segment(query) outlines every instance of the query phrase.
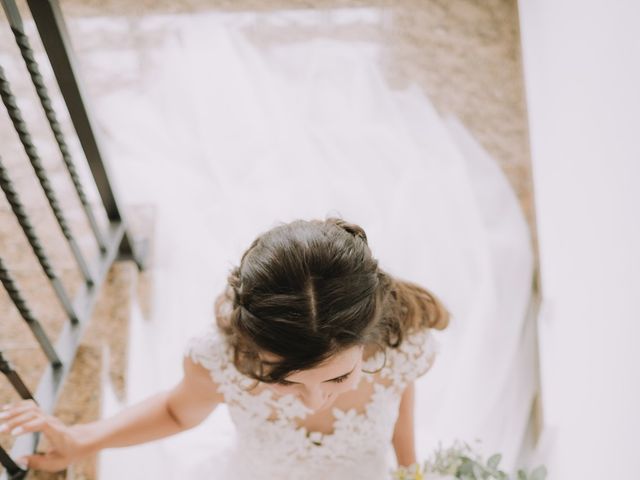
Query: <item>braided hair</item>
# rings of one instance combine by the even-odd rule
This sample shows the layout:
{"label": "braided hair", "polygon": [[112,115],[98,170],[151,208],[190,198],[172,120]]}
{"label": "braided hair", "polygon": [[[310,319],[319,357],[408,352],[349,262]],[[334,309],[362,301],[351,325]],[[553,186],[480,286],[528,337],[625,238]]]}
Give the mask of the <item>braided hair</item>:
{"label": "braided hair", "polygon": [[[380,269],[369,248],[366,234],[362,227],[331,216],[325,220],[299,220],[279,225],[256,238],[242,256],[240,265],[230,271],[226,290],[216,299],[216,321],[233,348],[235,366],[242,373],[256,380],[268,383],[278,382],[294,372],[313,368],[342,350],[358,345],[375,345],[381,348],[397,348],[410,331],[427,328],[445,329],[449,321],[449,312],[433,294],[416,284],[395,279]],[[260,360],[259,352],[269,352],[280,360],[269,363],[268,370]]]}

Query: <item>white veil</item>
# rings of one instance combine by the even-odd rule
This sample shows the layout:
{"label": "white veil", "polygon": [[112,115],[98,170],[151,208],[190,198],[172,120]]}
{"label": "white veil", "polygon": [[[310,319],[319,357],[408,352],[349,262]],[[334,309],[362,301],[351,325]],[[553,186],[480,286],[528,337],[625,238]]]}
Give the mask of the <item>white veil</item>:
{"label": "white veil", "polygon": [[[256,235],[280,221],[337,214],[364,227],[381,266],[396,275],[422,284],[442,298],[453,314],[450,328],[439,336],[443,350],[432,371],[417,383],[416,423],[418,455],[423,459],[439,441],[482,439],[486,452],[503,451],[508,465],[515,460],[528,418],[534,386],[530,335],[523,336],[531,290],[533,261],[528,229],[516,197],[498,166],[455,119],[442,119],[418,86],[395,92],[386,84],[380,62],[381,46],[373,42],[320,39],[259,44],[246,36],[247,27],[309,25],[320,22],[382,21],[377,11],[352,9],[330,13],[214,14],[146,18],[137,24],[138,35],[162,32],[161,41],[143,52],[128,52],[134,59],[144,57],[145,73],[136,86],[101,97],[98,111],[110,135],[115,172],[129,202],[155,202],[158,206],[155,313],[150,331],[156,340],[145,355],[155,356],[154,367],[170,374],[154,383],[166,387],[180,375],[180,350],[187,337],[211,319],[211,301],[224,282],[226,272]],[[195,433],[161,443],[166,457],[178,457],[163,468],[164,479],[171,468],[178,478],[181,466],[210,449],[214,437],[230,430],[223,411]],[[132,368],[143,350],[132,339]],[[182,455],[166,455],[169,449]]]}

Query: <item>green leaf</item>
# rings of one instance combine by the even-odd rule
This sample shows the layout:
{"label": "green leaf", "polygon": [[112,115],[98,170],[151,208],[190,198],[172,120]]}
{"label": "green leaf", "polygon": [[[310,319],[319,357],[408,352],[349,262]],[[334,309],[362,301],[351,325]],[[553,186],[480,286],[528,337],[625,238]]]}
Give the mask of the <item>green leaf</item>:
{"label": "green leaf", "polygon": [[498,466],[501,460],[502,456],[501,454],[495,454],[489,458],[487,463],[490,468],[493,469],[497,469]]}
{"label": "green leaf", "polygon": [[473,473],[473,462],[467,457],[461,457],[462,462],[458,470],[457,474],[460,475],[472,475]]}
{"label": "green leaf", "polygon": [[518,470],[517,474],[518,476],[518,480],[527,480],[527,476],[526,472],[522,470]]}
{"label": "green leaf", "polygon": [[530,480],[545,480],[547,476],[547,470],[544,466],[540,466],[533,471],[531,475]]}
{"label": "green leaf", "polygon": [[484,470],[481,466],[476,463],[475,462],[472,466],[473,474],[474,472],[474,477],[478,479],[482,479],[485,478],[483,474],[484,474]]}

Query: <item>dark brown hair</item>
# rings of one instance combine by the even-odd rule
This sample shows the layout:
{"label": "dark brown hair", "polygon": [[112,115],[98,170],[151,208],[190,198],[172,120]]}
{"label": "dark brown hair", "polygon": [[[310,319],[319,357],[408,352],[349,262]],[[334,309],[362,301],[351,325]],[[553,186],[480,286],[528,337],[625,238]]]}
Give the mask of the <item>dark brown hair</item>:
{"label": "dark brown hair", "polygon": [[[449,321],[449,312],[432,293],[416,284],[396,279],[380,269],[368,246],[366,234],[361,227],[338,218],[328,218],[324,220],[298,220],[278,226],[260,235],[243,254],[240,264],[230,272],[227,289],[216,299],[216,320],[234,349],[234,362],[237,369],[249,377],[268,383],[278,382],[294,372],[315,367],[338,352],[356,345],[377,345],[381,348],[397,348],[411,331],[427,328],[445,329]],[[260,351],[276,355],[280,360],[266,371],[258,355]]]}

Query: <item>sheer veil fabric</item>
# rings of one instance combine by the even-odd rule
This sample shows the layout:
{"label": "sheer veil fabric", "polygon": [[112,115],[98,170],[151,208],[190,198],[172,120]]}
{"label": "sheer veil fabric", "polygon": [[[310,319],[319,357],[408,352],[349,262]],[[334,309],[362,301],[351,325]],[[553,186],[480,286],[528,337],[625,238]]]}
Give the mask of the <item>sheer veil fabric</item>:
{"label": "sheer veil fabric", "polygon": [[[144,53],[145,73],[135,90],[118,89],[98,100],[99,114],[111,138],[110,147],[118,180],[129,202],[154,202],[157,206],[157,251],[153,341],[145,353],[165,375],[155,383],[163,387],[179,377],[181,352],[189,336],[211,321],[211,303],[227,272],[254,237],[279,221],[337,215],[363,226],[381,266],[392,274],[423,284],[440,296],[453,314],[450,329],[439,334],[441,352],[429,373],[417,381],[416,426],[418,458],[425,458],[440,441],[482,439],[485,451],[502,450],[507,464],[513,462],[526,427],[533,387],[523,369],[533,368],[525,320],[531,292],[533,261],[528,229],[516,198],[498,166],[455,118],[440,116],[421,89],[415,86],[395,91],[385,81],[383,62],[384,46],[374,42],[333,40],[319,36],[286,42],[257,42],[247,33],[263,26],[272,30],[354,21],[383,25],[383,15],[375,10],[355,9],[327,13],[207,14],[146,18],[137,25],[141,36],[160,33],[160,40]],[[166,478],[177,478],[194,469],[199,478],[217,478],[215,464],[236,441],[224,407],[194,432],[160,442],[156,456]],[[143,354],[133,347],[131,363]],[[211,467],[204,477],[199,469],[203,463]]]}

